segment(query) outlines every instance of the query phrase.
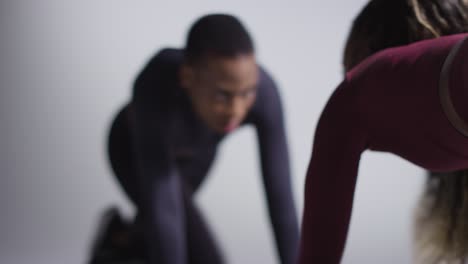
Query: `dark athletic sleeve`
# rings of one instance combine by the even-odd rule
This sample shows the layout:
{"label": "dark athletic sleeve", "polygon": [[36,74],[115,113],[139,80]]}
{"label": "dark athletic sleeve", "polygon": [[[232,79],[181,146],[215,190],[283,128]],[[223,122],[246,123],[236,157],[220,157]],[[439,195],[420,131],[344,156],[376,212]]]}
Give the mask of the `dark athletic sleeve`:
{"label": "dark athletic sleeve", "polygon": [[167,107],[164,103],[164,94],[157,85],[164,85],[166,81],[166,65],[159,54],[146,67],[136,80],[132,104],[134,117],[134,146],[137,168],[137,176],[140,192],[139,210],[142,214],[146,240],[151,264],[185,264],[187,256],[184,215],[182,193],[182,185],[169,149],[168,143],[168,118]]}
{"label": "dark athletic sleeve", "polygon": [[300,250],[300,264],[339,264],[344,247],[350,219],[359,162],[361,154],[365,150],[366,140],[361,115],[356,106],[352,89],[345,80],[331,97],[323,111],[316,129],[312,157],[308,169],[305,186],[305,199]]}
{"label": "dark athletic sleeve", "polygon": [[260,84],[257,95],[257,102],[254,108],[255,115],[254,122],[256,127],[260,151],[261,163],[263,175],[263,180],[267,198],[270,217],[276,240],[277,249],[279,253],[282,264],[289,264],[294,263],[297,257],[299,233],[298,228],[298,222],[292,193],[291,182],[289,158],[286,139],[282,108],[279,95],[275,84],[265,71],[261,70],[260,77]]}

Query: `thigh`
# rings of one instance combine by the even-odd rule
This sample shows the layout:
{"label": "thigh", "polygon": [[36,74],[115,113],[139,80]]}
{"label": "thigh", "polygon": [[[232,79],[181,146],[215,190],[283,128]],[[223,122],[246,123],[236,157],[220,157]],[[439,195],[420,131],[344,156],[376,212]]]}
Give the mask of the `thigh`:
{"label": "thigh", "polygon": [[191,197],[186,197],[186,215],[187,237],[189,264],[218,264],[225,263],[217,241],[209,229],[205,220]]}

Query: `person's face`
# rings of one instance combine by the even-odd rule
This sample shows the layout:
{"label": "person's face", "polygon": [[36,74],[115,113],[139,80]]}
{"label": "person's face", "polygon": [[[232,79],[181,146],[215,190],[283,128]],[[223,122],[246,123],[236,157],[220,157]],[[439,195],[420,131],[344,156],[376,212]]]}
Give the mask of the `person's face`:
{"label": "person's face", "polygon": [[232,131],[238,127],[244,119],[255,101],[258,78],[258,68],[254,54],[245,54],[232,57],[210,56],[194,66],[183,64],[181,70],[181,85],[186,89],[191,100],[195,111],[201,119],[212,129],[220,133],[227,133]]}

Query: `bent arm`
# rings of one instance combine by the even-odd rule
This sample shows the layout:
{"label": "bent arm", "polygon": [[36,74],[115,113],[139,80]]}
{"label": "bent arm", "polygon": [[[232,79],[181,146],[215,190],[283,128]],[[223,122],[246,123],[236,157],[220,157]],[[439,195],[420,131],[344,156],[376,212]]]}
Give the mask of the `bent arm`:
{"label": "bent arm", "polygon": [[[171,154],[168,142],[169,131],[168,126],[168,114],[158,102],[163,101],[154,94],[153,86],[158,83],[157,76],[146,69],[136,81],[132,104],[133,128],[133,147],[139,191],[138,209],[143,221],[145,237],[150,263],[167,264],[187,264],[187,256],[184,207],[183,200],[183,185]],[[157,61],[151,64],[157,74]]]}
{"label": "bent arm", "polygon": [[299,264],[336,264],[340,262],[345,245],[352,208],[356,180],[360,156],[365,147],[365,134],[356,109],[352,104],[352,98],[348,94],[345,81],[335,92],[329,101],[323,112],[316,129],[312,157],[308,169],[305,186],[304,209],[302,227]]}
{"label": "bent arm", "polygon": [[290,165],[284,124],[282,107],[276,86],[265,72],[262,77],[264,85],[260,88],[257,100],[261,100],[259,110],[260,114],[256,121],[257,134],[259,143],[264,186],[266,192],[270,217],[275,236],[277,248],[282,263],[285,264],[295,263],[297,257],[299,236],[298,223],[291,185]]}

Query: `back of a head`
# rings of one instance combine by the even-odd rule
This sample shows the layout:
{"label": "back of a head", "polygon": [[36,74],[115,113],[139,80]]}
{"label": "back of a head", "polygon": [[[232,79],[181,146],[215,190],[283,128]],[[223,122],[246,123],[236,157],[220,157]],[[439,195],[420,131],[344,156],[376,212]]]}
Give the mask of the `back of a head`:
{"label": "back of a head", "polygon": [[189,31],[186,43],[185,52],[185,56],[186,62],[192,64],[200,61],[208,56],[232,57],[243,54],[249,54],[254,52],[254,44],[247,30],[237,18],[231,15],[223,14],[211,14],[202,17],[193,24]]}
{"label": "back of a head", "polygon": [[381,50],[392,47],[408,44],[417,41],[447,35],[468,32],[468,0],[371,0],[363,9],[355,19],[349,34],[345,48],[343,62],[346,72],[369,56]]}

